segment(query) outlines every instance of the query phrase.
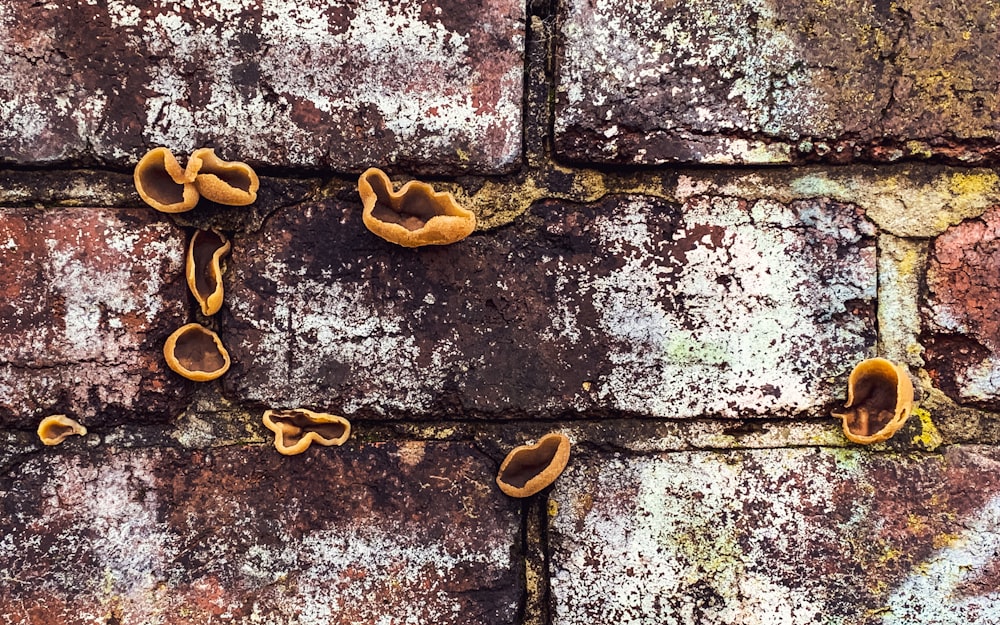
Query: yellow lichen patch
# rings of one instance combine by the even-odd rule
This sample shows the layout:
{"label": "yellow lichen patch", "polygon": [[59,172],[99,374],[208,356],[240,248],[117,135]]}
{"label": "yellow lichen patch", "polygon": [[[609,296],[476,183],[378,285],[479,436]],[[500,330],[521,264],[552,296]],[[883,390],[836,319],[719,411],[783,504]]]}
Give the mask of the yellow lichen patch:
{"label": "yellow lichen patch", "polygon": [[943,438],[937,428],[932,421],[931,414],[928,410],[916,407],[913,411],[913,415],[919,419],[921,426],[921,431],[919,435],[913,437],[912,442],[920,446],[928,451],[933,451],[939,447],[943,442]]}
{"label": "yellow lichen patch", "polygon": [[559,509],[558,503],[554,500],[550,499],[547,505],[547,513],[550,518],[554,518],[558,515]]}
{"label": "yellow lichen patch", "polygon": [[87,434],[87,429],[76,421],[62,414],[52,415],[42,419],[37,429],[37,433],[42,443],[48,446],[59,444],[70,436],[75,435],[83,436]]}

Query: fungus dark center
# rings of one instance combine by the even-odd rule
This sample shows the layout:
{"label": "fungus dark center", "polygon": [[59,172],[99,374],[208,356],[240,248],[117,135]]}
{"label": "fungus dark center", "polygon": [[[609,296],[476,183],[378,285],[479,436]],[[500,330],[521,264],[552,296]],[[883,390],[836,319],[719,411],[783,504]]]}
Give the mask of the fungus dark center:
{"label": "fungus dark center", "polygon": [[174,356],[183,367],[189,371],[199,371],[211,373],[220,369],[225,366],[225,360],[219,350],[212,336],[195,328],[185,332],[177,339],[174,351]]}
{"label": "fungus dark center", "polygon": [[371,185],[376,195],[376,203],[372,211],[371,215],[382,222],[399,224],[411,231],[419,230],[434,216],[444,214],[439,205],[430,195],[421,189],[415,189],[400,199],[397,207],[393,207],[389,189],[384,184],[380,177],[369,176],[368,181]]}
{"label": "fungus dark center", "polygon": [[556,437],[544,442],[535,449],[525,449],[518,452],[511,460],[500,476],[501,481],[516,488],[522,488],[530,480],[543,472],[550,466],[556,455],[560,442]]}
{"label": "fungus dark center", "polygon": [[251,184],[251,180],[248,174],[239,167],[214,167],[210,165],[203,165],[199,173],[202,174],[213,175],[229,186],[249,193]]}
{"label": "fungus dark center", "polygon": [[166,170],[161,160],[157,167],[146,168],[141,174],[143,190],[151,197],[162,204],[167,205],[176,204],[183,201],[184,186],[174,181]]}
{"label": "fungus dark center", "polygon": [[282,429],[284,443],[288,446],[292,445],[303,438],[307,432],[315,432],[324,439],[333,440],[341,438],[346,433],[346,426],[339,422],[318,422],[313,420],[306,414],[300,411],[288,411],[280,413],[274,413],[271,418],[276,423],[284,425]]}
{"label": "fungus dark center", "polygon": [[74,433],[74,429],[72,427],[60,424],[50,424],[44,431],[45,436],[53,439],[62,437],[66,437]]}
{"label": "fungus dark center", "polygon": [[213,258],[216,252],[225,245],[221,236],[211,231],[199,231],[194,234],[193,257],[195,265],[195,277],[196,289],[203,298],[207,298],[214,293],[217,287],[217,281],[213,266]]}
{"label": "fungus dark center", "polygon": [[850,431],[862,436],[871,436],[884,428],[894,418],[897,401],[897,389],[898,381],[894,372],[887,371],[879,371],[866,374],[856,382],[854,390],[854,405],[847,413],[847,424]]}

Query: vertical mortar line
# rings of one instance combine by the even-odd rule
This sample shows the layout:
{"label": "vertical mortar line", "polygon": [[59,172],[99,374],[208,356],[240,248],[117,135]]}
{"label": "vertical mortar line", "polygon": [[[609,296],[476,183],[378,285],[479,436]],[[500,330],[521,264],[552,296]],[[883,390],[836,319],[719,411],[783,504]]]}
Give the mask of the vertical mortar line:
{"label": "vertical mortar line", "polygon": [[555,0],[527,0],[526,9],[524,88],[522,134],[522,142],[525,163],[529,169],[545,168],[551,150],[552,112],[549,100],[550,91],[554,88],[550,62],[553,37],[553,16]]}
{"label": "vertical mortar line", "polygon": [[928,261],[929,241],[925,239],[913,239],[903,238],[883,231],[878,234],[877,247],[877,308],[878,354],[888,359],[904,363],[914,368],[920,368],[924,365],[921,346],[919,342],[920,327],[919,306],[921,285]]}
{"label": "vertical mortar line", "polygon": [[551,620],[550,607],[549,562],[547,521],[548,497],[530,497],[522,508],[523,520],[523,536],[525,576],[525,600],[521,625],[549,625]]}

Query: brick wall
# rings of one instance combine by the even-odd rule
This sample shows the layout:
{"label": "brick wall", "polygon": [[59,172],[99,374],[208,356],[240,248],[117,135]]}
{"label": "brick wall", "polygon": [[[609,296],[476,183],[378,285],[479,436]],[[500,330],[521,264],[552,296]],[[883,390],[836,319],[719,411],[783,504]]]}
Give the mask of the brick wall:
{"label": "brick wall", "polygon": [[[377,624],[990,624],[1000,622],[1000,207],[1000,2],[923,0],[670,0],[654,3],[613,0],[344,0],[0,1],[0,624],[372,623]],[[479,217],[475,234],[449,247],[403,249],[375,237],[362,225],[356,175],[372,165],[449,190]],[[162,144],[183,155],[205,145],[262,173],[259,199],[248,208],[201,204],[192,212],[167,216],[143,205],[130,172],[146,150]],[[848,443],[829,411],[843,405],[850,368],[876,354],[910,367],[920,406],[895,438],[869,448]],[[552,489],[525,500],[509,499],[493,483],[499,463],[511,448],[556,429],[574,441],[570,466]],[[183,275],[185,244],[196,228],[217,228],[232,238],[222,312],[205,319],[187,291]],[[278,455],[260,418],[265,409],[297,407],[345,415],[355,430],[347,445]],[[217,329],[234,365],[216,382],[191,383],[166,368],[161,347],[171,331],[192,320]],[[75,417],[90,433],[44,448],[34,433],[40,419],[56,412]]]}

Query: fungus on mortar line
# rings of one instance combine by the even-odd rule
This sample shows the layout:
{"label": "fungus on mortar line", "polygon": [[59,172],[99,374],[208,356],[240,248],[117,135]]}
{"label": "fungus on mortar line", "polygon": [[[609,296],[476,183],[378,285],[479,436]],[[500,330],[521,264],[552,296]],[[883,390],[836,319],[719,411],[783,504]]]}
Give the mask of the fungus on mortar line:
{"label": "fungus on mortar line", "polygon": [[304,452],[313,441],[324,446],[340,446],[350,438],[351,428],[349,421],[342,417],[325,413],[317,413],[307,409],[301,409],[267,410],[263,416],[263,424],[275,434],[274,443],[276,449],[283,455],[294,455]]}
{"label": "fungus on mortar line", "polygon": [[170,150],[164,147],[157,147],[145,154],[136,165],[133,176],[136,189],[143,201],[158,211],[168,213],[179,213],[191,210],[199,201],[199,192],[194,183],[198,163],[190,161],[186,170],[181,168],[177,160]]}
{"label": "fungus on mortar line", "polygon": [[189,289],[199,304],[204,315],[211,316],[220,310],[224,300],[221,260],[231,250],[231,245],[225,236],[216,231],[197,230],[193,235],[189,244],[186,262],[186,276]]}
{"label": "fungus on mortar line", "polygon": [[570,440],[562,433],[548,433],[533,445],[523,445],[516,448],[509,453],[502,463],[496,479],[497,484],[504,493],[512,497],[523,498],[537,493],[553,483],[566,467],[569,459],[570,449]]}
{"label": "fungus on mortar line", "polygon": [[914,390],[908,374],[904,368],[882,358],[873,358],[862,361],[851,372],[848,383],[848,397],[844,412],[833,413],[834,417],[842,419],[845,436],[851,441],[862,444],[869,444],[887,440],[901,428],[912,412],[914,400]]}
{"label": "fungus on mortar line", "polygon": [[37,433],[43,444],[49,446],[59,444],[72,435],[86,436],[87,429],[76,421],[62,414],[48,416],[41,420],[37,429]]}
{"label": "fungus on mortar line", "polygon": [[251,167],[245,163],[236,161],[228,162],[217,157],[212,148],[200,148],[191,155],[191,160],[194,165],[189,165],[189,170],[193,168],[197,174],[193,182],[202,196],[219,204],[234,206],[243,206],[255,202],[260,180]]}
{"label": "fungus on mortar line", "polygon": [[432,186],[423,182],[411,181],[403,185],[398,192],[393,192],[391,181],[385,173],[376,168],[370,168],[359,177],[358,190],[363,203],[363,220],[367,228],[383,239],[405,247],[416,247],[428,245],[446,245],[463,239],[474,231],[476,224],[475,214],[458,205],[450,192],[435,192]]}
{"label": "fungus on mortar line", "polygon": [[215,380],[225,373],[230,365],[230,358],[218,335],[213,331],[197,323],[190,323],[183,326],[170,335],[164,345],[164,356],[168,365],[173,371],[186,378],[200,382]]}

